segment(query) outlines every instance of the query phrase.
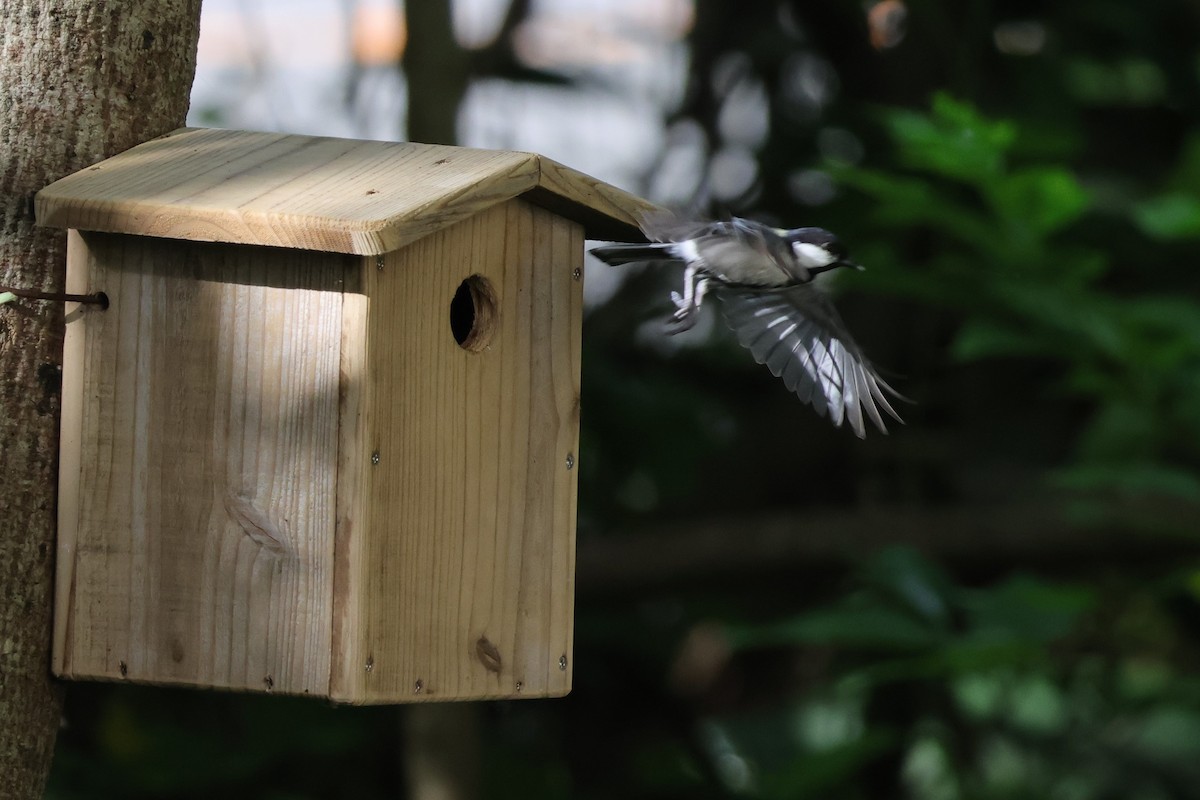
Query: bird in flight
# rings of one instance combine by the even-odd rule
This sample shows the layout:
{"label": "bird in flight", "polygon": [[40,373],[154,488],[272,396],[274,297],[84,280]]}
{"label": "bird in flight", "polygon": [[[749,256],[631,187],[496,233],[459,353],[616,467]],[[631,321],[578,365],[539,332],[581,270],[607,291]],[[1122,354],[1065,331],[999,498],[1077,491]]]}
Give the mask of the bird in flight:
{"label": "bird in flight", "polygon": [[676,309],[666,326],[672,335],[693,328],[705,297],[711,292],[721,300],[723,315],[742,345],[804,401],[839,427],[845,420],[860,438],[865,437],[864,414],[881,432],[888,432],[880,409],[902,423],[886,396],[902,397],[882,379],[854,341],[829,297],[813,282],[816,275],[842,267],[863,269],[849,258],[843,243],[828,230],[814,227],[783,229],[736,217],[726,221],[686,221],[666,212],[643,217],[640,226],[650,243],[605,245],[591,249],[592,255],[612,266],[636,263],[672,263],[684,266],[682,292],[670,293]]}

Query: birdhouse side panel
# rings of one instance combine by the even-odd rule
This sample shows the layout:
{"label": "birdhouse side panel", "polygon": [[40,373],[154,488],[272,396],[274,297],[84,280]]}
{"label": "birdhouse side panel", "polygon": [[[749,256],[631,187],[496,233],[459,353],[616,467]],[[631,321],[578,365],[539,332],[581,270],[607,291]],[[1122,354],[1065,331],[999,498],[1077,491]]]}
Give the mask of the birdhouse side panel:
{"label": "birdhouse side panel", "polygon": [[570,689],[575,555],[575,501],[580,375],[583,233],[581,226],[517,199],[486,211],[389,255],[380,270],[368,271],[369,331],[366,450],[371,462],[364,474],[361,535],[339,540],[339,562],[365,589],[336,593],[346,604],[335,622],[354,635],[339,637],[332,696],[350,702],[388,702],[562,695]]}
{"label": "birdhouse side panel", "polygon": [[324,695],[328,688],[330,651],[343,299],[346,278],[357,274],[345,256],[257,247],[180,242],[142,237],[71,233],[68,278],[77,289],[107,292],[110,307],[69,315],[64,375],[64,422],[54,666],[63,675]]}

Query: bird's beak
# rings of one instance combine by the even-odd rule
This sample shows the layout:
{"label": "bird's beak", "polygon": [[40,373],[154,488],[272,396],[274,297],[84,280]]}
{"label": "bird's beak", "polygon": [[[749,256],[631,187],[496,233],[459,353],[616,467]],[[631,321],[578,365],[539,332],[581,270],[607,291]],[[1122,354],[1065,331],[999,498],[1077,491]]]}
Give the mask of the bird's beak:
{"label": "bird's beak", "polygon": [[849,267],[857,271],[865,271],[866,269],[863,265],[850,261],[846,260],[841,262],[843,266]]}

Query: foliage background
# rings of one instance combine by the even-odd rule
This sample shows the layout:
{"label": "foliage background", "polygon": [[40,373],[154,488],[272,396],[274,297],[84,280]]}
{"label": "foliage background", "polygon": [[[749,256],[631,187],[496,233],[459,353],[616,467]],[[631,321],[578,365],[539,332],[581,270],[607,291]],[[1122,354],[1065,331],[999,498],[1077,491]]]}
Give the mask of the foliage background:
{"label": "foliage background", "polygon": [[[660,336],[669,275],[632,274],[592,306],[586,322],[575,689],[567,699],[471,706],[463,734],[480,745],[461,772],[477,775],[479,797],[1138,798],[1200,798],[1200,273],[1196,266],[1200,227],[1200,6],[1180,0],[1057,2],[914,0],[871,9],[856,1],[738,3],[696,0],[680,43],[675,89],[635,108],[661,131],[627,186],[661,201],[836,230],[869,269],[838,282],[839,305],[863,346],[915,403],[902,409],[908,425],[862,442],[814,416],[713,324],[681,344]],[[285,798],[422,796],[401,755],[414,745],[393,709],[342,709],[296,700],[85,684],[71,686],[50,797],[239,797]],[[455,44],[448,4],[430,0],[409,9],[409,70],[404,76],[412,139],[481,137],[459,105],[479,86],[537,86],[565,108],[591,91],[619,104],[637,94],[615,73],[527,62],[518,43],[547,5],[514,0],[491,43]],[[349,70],[339,108],[346,119],[361,119],[369,69]],[[880,48],[889,33],[887,10],[907,13],[899,42]],[[623,133],[601,107],[587,124],[614,137]],[[210,125],[237,121],[219,107],[193,108]]]}

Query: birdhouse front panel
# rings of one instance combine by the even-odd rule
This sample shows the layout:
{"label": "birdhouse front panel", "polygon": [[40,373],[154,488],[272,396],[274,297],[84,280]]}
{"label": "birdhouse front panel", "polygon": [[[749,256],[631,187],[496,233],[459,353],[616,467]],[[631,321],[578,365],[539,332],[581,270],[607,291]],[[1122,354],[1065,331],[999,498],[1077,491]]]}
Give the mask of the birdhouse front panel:
{"label": "birdhouse front panel", "polygon": [[356,438],[369,450],[354,458],[364,477],[339,545],[339,569],[353,574],[346,586],[360,586],[335,624],[338,659],[332,694],[350,701],[561,695],[570,689],[574,559],[575,485],[580,389],[582,226],[515,199],[387,255],[366,277],[367,296],[365,379],[357,391],[365,423]]}
{"label": "birdhouse front panel", "polygon": [[59,675],[316,695],[355,704],[562,695],[571,685],[584,235],[637,238],[637,215],[652,207],[632,196],[534,154],[246,132],[182,129],[56,182],[36,197],[38,223],[68,228],[68,290],[107,293],[109,306],[67,308],[53,668]]}
{"label": "birdhouse front panel", "polygon": [[65,358],[63,470],[55,667],[59,674],[306,693],[327,694],[330,665],[338,466],[343,384],[341,375],[346,292],[359,278],[361,258],[304,251],[176,241],[116,234],[71,234],[69,282],[107,293],[109,308],[83,307],[68,319]]}

